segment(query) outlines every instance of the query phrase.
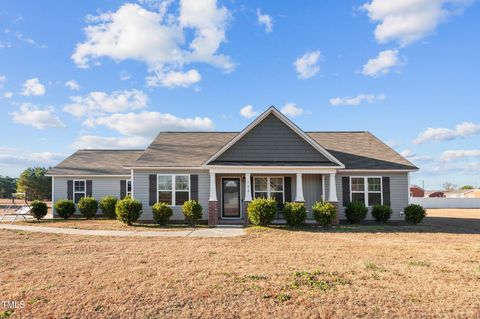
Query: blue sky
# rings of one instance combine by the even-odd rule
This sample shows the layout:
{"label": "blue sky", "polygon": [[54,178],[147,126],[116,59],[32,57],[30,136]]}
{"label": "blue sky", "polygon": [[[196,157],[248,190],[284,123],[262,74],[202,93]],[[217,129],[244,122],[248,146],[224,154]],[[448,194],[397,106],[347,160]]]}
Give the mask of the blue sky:
{"label": "blue sky", "polygon": [[411,176],[411,182],[438,189],[446,180],[458,185],[480,183],[480,111],[478,100],[480,77],[480,7],[477,2],[468,0],[423,0],[303,1],[300,7],[297,1],[171,1],[74,1],[24,2],[4,0],[0,4],[0,174],[16,176],[28,165],[54,165],[78,148],[143,148],[161,130],[240,130],[269,105],[276,105],[304,130],[369,130],[422,169]]}

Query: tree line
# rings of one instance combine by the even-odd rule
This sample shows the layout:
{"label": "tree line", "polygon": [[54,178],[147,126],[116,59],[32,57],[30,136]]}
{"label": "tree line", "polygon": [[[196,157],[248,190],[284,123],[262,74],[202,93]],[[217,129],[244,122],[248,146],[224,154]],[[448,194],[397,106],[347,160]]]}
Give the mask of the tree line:
{"label": "tree line", "polygon": [[11,198],[14,193],[24,193],[27,200],[47,200],[51,198],[51,177],[44,176],[49,168],[41,167],[30,167],[22,172],[19,178],[14,178],[7,176],[0,176],[0,198]]}

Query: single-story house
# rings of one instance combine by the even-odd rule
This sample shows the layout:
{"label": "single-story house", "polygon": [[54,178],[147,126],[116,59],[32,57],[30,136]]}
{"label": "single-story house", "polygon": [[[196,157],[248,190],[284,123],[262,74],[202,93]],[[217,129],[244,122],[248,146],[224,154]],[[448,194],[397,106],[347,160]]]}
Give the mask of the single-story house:
{"label": "single-story house", "polygon": [[425,193],[424,189],[419,186],[415,185],[414,185],[410,187],[410,196],[413,197],[425,197]]}
{"label": "single-story house", "polygon": [[455,190],[445,191],[444,193],[444,197],[449,198],[480,198],[480,190],[478,189],[458,189],[460,190]]}
{"label": "single-story house", "polygon": [[79,150],[49,171],[47,175],[52,176],[52,200],[71,199],[77,202],[81,197],[92,196],[98,199],[106,195],[112,195],[122,198],[129,194],[143,204],[142,220],[152,220],[152,206],[157,202],[167,202],[172,206],[174,213],[172,220],[184,220],[181,207],[186,200],[195,199],[203,206],[203,220],[212,225],[224,223],[246,223],[246,207],[255,197],[272,197],[280,204],[276,222],[282,222],[281,206],[286,202],[304,202],[308,211],[308,220],[312,220],[311,206],[317,201],[331,201],[337,208],[337,219],[345,219],[345,206],[352,201],[362,201],[369,207],[378,204],[390,205],[393,211],[392,220],[400,219],[404,208],[409,202],[409,173],[419,169],[369,132],[364,131],[334,132],[317,131],[305,132],[279,111],[273,105],[240,132],[161,132],[145,150]]}

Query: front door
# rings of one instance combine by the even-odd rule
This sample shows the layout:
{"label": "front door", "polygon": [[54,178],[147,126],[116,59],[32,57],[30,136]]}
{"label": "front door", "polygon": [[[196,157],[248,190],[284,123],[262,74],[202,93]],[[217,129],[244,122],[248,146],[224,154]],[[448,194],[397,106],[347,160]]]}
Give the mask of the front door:
{"label": "front door", "polygon": [[240,178],[223,178],[222,181],[222,218],[240,218]]}

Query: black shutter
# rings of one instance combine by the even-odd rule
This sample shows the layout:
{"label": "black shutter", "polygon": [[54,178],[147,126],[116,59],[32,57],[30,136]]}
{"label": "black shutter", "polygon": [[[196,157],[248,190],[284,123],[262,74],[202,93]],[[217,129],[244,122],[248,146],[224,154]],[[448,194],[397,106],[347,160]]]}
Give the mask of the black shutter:
{"label": "black shutter", "polygon": [[157,202],[157,175],[153,174],[151,175],[149,175],[149,205],[152,206]]}
{"label": "black shutter", "polygon": [[284,183],[285,191],[284,189],[285,195],[285,202],[291,202],[292,200],[292,196],[291,181],[291,177],[284,177]]}
{"label": "black shutter", "polygon": [[190,199],[198,202],[198,175],[190,175],[190,183],[191,183],[190,187],[191,197]]}
{"label": "black shutter", "polygon": [[120,199],[124,199],[126,196],[126,180],[120,180]]}
{"label": "black shutter", "polygon": [[69,200],[73,200],[73,180],[67,180],[67,199]]}
{"label": "black shutter", "polygon": [[86,180],[86,197],[92,197],[92,180]]}
{"label": "black shutter", "polygon": [[391,205],[390,190],[390,178],[388,177],[382,177],[382,184],[383,200],[383,204],[389,206]]}
{"label": "black shutter", "polygon": [[254,199],[254,178],[252,176],[250,177],[251,195],[252,199]]}
{"label": "black shutter", "polygon": [[342,188],[343,206],[346,207],[350,202],[350,178],[348,177],[342,177]]}

